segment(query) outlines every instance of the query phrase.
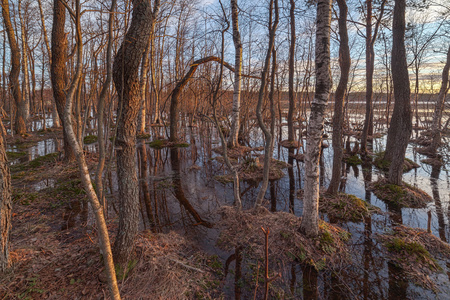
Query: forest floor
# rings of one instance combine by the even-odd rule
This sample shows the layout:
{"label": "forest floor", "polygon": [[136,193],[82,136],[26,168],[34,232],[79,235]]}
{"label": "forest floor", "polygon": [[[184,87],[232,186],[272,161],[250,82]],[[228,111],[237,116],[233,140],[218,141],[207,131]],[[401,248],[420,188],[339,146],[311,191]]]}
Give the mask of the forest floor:
{"label": "forest floor", "polygon": [[[306,238],[297,231],[302,219],[285,212],[272,213],[266,210],[238,212],[229,207],[222,207],[218,212],[222,220],[217,224],[219,248],[234,253],[225,261],[205,251],[188,236],[171,231],[164,233],[157,233],[146,230],[141,232],[136,242],[135,254],[125,270],[116,266],[121,294],[124,299],[227,299],[239,295],[244,285],[259,298],[263,297],[264,275],[264,237],[261,228],[270,229],[271,242],[270,255],[276,262],[270,265],[270,277],[278,276],[276,265],[296,264],[301,263],[317,270],[330,269],[351,264],[349,249],[352,241],[348,232],[340,227],[321,221],[319,238],[312,240]],[[0,278],[0,299],[108,299],[108,289],[105,279],[102,258],[98,247],[95,223],[80,181],[77,164],[61,162],[59,153],[52,153],[24,162],[19,161],[21,154],[9,154],[11,159],[18,160],[10,167],[13,189],[13,220],[11,238],[12,268]],[[407,260],[410,273],[419,268],[441,271],[434,257],[434,252],[442,252],[444,257],[449,257],[450,248],[425,232],[411,233],[411,229],[404,228],[396,234],[381,236],[388,256],[394,257],[400,266],[413,252],[419,258]],[[361,220],[379,212],[355,197],[343,200],[343,195],[321,203],[320,210],[330,213],[335,212],[335,219]],[[62,131],[51,130],[34,135],[9,139],[17,153],[45,139],[61,137]],[[250,274],[246,280],[236,266],[241,250],[244,254],[244,260],[252,261],[245,270]],[[107,220],[112,242],[117,228],[117,215],[112,209]],[[287,296],[274,281],[270,296],[283,298]],[[423,272],[423,276],[413,281],[426,286],[430,289],[435,289],[431,281],[423,282],[430,272]],[[93,169],[97,162],[97,154],[86,152],[87,162]],[[234,279],[234,290],[226,289],[230,282],[230,272]],[[234,271],[229,265],[235,260]],[[410,235],[405,240],[405,231]]]}

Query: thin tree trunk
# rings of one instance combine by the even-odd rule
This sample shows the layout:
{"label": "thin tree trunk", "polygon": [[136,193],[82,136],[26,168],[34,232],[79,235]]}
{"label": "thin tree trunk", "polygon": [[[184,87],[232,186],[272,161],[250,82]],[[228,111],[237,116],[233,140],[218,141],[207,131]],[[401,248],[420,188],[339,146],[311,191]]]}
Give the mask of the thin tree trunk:
{"label": "thin tree trunk", "polygon": [[343,135],[343,120],[344,122],[343,109],[344,99],[348,83],[351,63],[350,51],[348,42],[347,19],[348,8],[345,0],[337,0],[339,8],[339,35],[340,39],[339,50],[339,62],[341,74],[339,83],[335,93],[335,103],[333,121],[333,132],[332,136],[333,156],[333,162],[332,177],[327,192],[331,194],[337,194],[341,180],[341,174],[343,155],[343,145],[342,141]]}
{"label": "thin tree trunk", "polygon": [[293,142],[295,138],[294,135],[294,131],[293,116],[295,108],[294,91],[294,82],[295,60],[295,46],[296,42],[295,19],[295,0],[290,0],[290,37],[289,60],[289,106],[287,124],[288,122],[288,140]]}
{"label": "thin tree trunk", "polygon": [[242,56],[243,47],[242,44],[239,30],[238,11],[237,0],[231,0],[232,16],[233,40],[235,48],[235,61],[234,84],[233,98],[232,113],[232,123],[228,143],[228,147],[232,148],[238,146],[238,140],[240,124],[240,105],[241,83]]}
{"label": "thin tree trunk", "polygon": [[18,2],[18,10],[20,25],[21,32],[22,50],[22,67],[24,82],[23,80],[22,99],[24,102],[25,110],[24,112],[25,116],[25,120],[28,120],[30,113],[30,95],[29,82],[28,61],[28,57],[27,44],[25,30],[25,26],[22,15],[21,8],[22,1],[20,0]]}
{"label": "thin tree trunk", "polygon": [[436,102],[435,109],[433,117],[433,121],[431,131],[432,129],[432,142],[430,146],[431,153],[435,155],[437,150],[441,143],[441,125],[442,115],[444,110],[444,106],[445,98],[447,94],[449,87],[449,81],[450,59],[450,46],[447,53],[446,63],[443,69],[442,74],[442,81],[440,90],[438,98]]}
{"label": "thin tree trunk", "polygon": [[[1,4],[4,26],[7,34],[10,47],[11,51],[10,55],[11,63],[11,69],[9,77],[10,79],[11,92],[15,101],[17,108],[17,112],[15,118],[15,132],[18,134],[25,134],[27,130],[26,126],[27,120],[26,111],[26,107],[25,102],[22,96],[19,82],[20,68],[21,63],[20,60],[20,49],[16,40],[15,33],[11,22],[9,6],[9,0],[2,0]],[[12,118],[11,123],[12,125]]]}
{"label": "thin tree trunk", "polygon": [[76,5],[75,12],[70,11],[76,23],[76,71],[74,76],[67,91],[63,117],[64,123],[64,129],[67,134],[69,144],[75,154],[79,169],[82,183],[93,209],[97,224],[100,248],[102,253],[109,285],[111,299],[120,300],[120,295],[117,282],[107,226],[105,220],[102,207],[98,199],[92,184],[88,167],[85,158],[83,150],[78,141],[73,128],[72,121],[72,106],[76,91],[82,78],[82,72],[83,64],[82,59],[83,47],[80,18],[80,0],[76,0]]}
{"label": "thin tree trunk", "polygon": [[[278,6],[278,0],[271,0],[269,7],[269,43],[265,59],[264,66],[261,77],[261,82],[256,110],[256,114],[259,126],[262,130],[265,136],[264,159],[263,178],[260,189],[257,196],[255,206],[261,206],[268,186],[270,166],[273,150],[273,137],[271,127],[269,132],[269,129],[265,124],[261,113],[265,90],[267,83],[266,83],[269,71],[270,59],[274,48],[275,34],[278,24],[279,19]],[[271,89],[271,107],[270,109],[272,118],[271,123],[275,122],[275,115],[273,105],[273,89]],[[275,14],[275,18],[272,25],[273,9]]]}
{"label": "thin tree trunk", "polygon": [[315,53],[316,76],[315,93],[314,99],[311,105],[311,110],[307,132],[307,145],[305,159],[305,184],[303,204],[304,207],[302,221],[300,229],[307,236],[314,237],[318,235],[318,223],[319,219],[318,212],[319,188],[319,161],[321,154],[321,147],[325,112],[332,84],[330,65],[330,36],[331,10],[332,0],[319,0],[317,6],[316,48]]}
{"label": "thin tree trunk", "polygon": [[390,162],[390,168],[388,177],[388,181],[393,184],[400,185],[402,184],[403,167],[406,149],[412,132],[412,116],[410,98],[410,84],[406,59],[405,38],[405,14],[406,0],[395,0],[393,19],[393,40],[392,53],[391,57],[396,59],[391,60],[395,102],[387,139],[386,150],[384,160]]}

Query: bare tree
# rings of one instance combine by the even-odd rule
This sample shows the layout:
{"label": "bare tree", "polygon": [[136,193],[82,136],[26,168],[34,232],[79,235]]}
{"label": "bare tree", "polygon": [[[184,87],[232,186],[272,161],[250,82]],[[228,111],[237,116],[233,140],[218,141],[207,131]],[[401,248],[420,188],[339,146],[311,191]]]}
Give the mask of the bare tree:
{"label": "bare tree", "polygon": [[120,201],[119,212],[119,227],[114,246],[114,257],[116,262],[123,263],[128,261],[134,249],[134,241],[138,232],[139,214],[139,191],[136,167],[136,133],[137,117],[140,105],[140,95],[139,66],[150,36],[155,8],[159,7],[159,0],[155,0],[153,7],[150,0],[133,0],[133,11],[131,24],[115,57],[113,67],[113,79],[118,94],[117,131],[116,147],[117,159],[117,174],[119,179],[119,197]]}
{"label": "bare tree", "polygon": [[[272,158],[273,148],[273,130],[268,129],[264,122],[261,111],[269,72],[270,61],[274,47],[275,39],[275,35],[279,20],[278,0],[271,0],[269,6],[269,43],[265,58],[263,70],[261,76],[261,82],[258,97],[258,101],[256,109],[256,114],[259,126],[262,130],[265,136],[264,159],[263,179],[256,200],[255,206],[261,206],[268,186],[270,167],[270,163]],[[271,100],[271,121],[273,125],[275,121],[275,114],[273,110],[273,97]],[[275,17],[273,21],[273,14],[275,14]]]}
{"label": "bare tree", "polygon": [[238,145],[238,139],[240,124],[240,106],[241,82],[242,60],[242,52],[243,48],[239,28],[238,13],[238,9],[237,0],[231,0],[232,17],[233,39],[234,44],[235,48],[235,62],[234,85],[233,97],[232,118],[232,123],[228,143],[228,147],[234,147]]}
{"label": "bare tree", "polygon": [[20,61],[20,49],[16,40],[15,34],[13,26],[11,22],[9,4],[9,0],[2,0],[1,4],[2,10],[3,20],[8,38],[9,43],[11,51],[11,69],[9,77],[10,80],[11,92],[14,98],[17,109],[17,113],[15,117],[15,125],[14,127],[17,134],[25,134],[27,130],[26,125],[27,121],[26,108],[26,102],[23,98],[21,92],[19,79],[21,62]]}
{"label": "bare tree", "polygon": [[314,237],[318,235],[318,223],[319,219],[318,212],[319,188],[319,159],[321,155],[321,147],[325,112],[332,84],[330,68],[330,36],[331,10],[332,0],[319,0],[317,5],[316,40],[315,53],[316,75],[315,94],[314,99],[311,105],[311,110],[307,132],[307,140],[305,160],[305,185],[303,202],[304,206],[302,221],[300,231],[309,236]]}
{"label": "bare tree", "polygon": [[339,62],[341,73],[339,83],[336,89],[335,96],[335,103],[333,119],[333,132],[332,136],[333,156],[333,164],[332,177],[327,192],[331,194],[336,194],[338,191],[341,178],[341,174],[343,155],[343,145],[342,141],[343,131],[343,123],[344,119],[343,112],[343,105],[349,77],[351,62],[348,33],[347,30],[347,18],[348,8],[345,0],[339,0],[337,1],[339,8],[339,35],[340,39],[339,44]]}
{"label": "bare tree", "polygon": [[393,43],[391,56],[396,58],[391,60],[395,102],[393,113],[389,127],[385,154],[384,159],[390,163],[390,167],[388,181],[393,184],[400,185],[402,184],[403,167],[406,149],[412,132],[412,117],[410,99],[410,86],[408,70],[408,66],[406,60],[405,37],[405,14],[406,0],[395,0],[393,20]]}

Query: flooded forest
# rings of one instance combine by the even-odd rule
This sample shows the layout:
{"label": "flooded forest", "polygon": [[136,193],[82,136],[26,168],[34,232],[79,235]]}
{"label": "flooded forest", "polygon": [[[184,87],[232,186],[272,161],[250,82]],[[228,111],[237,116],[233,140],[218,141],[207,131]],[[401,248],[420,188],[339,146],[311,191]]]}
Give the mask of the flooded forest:
{"label": "flooded forest", "polygon": [[450,299],[450,81],[450,4],[445,0],[55,0],[0,0],[0,134],[0,299],[442,299]]}

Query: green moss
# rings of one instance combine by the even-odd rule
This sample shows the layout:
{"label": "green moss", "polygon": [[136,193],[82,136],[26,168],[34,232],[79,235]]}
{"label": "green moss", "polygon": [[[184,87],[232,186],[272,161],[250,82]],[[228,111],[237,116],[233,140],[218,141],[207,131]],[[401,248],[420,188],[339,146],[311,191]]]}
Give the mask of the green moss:
{"label": "green moss", "polygon": [[37,157],[37,158],[29,162],[29,166],[32,168],[38,168],[42,166],[44,164],[48,162],[55,161],[59,154],[57,153],[51,153],[46,155]]}
{"label": "green moss", "polygon": [[116,273],[117,280],[122,280],[127,279],[128,276],[131,270],[133,270],[137,264],[138,261],[136,260],[130,260],[126,266],[125,268],[120,265],[119,264],[115,265]]}
{"label": "green moss", "polygon": [[96,135],[88,135],[86,136],[85,136],[83,140],[84,142],[84,144],[91,144],[97,142],[98,138]]}
{"label": "green moss", "polygon": [[186,143],[178,143],[174,145],[174,147],[181,148],[185,148],[190,146],[190,144]]}
{"label": "green moss", "polygon": [[153,141],[148,143],[149,147],[157,149],[161,149],[164,145],[164,141],[160,140],[155,140]]}
{"label": "green moss", "polygon": [[8,160],[14,160],[21,157],[25,156],[28,153],[24,152],[16,152],[8,151],[6,152]]}
{"label": "green moss", "polygon": [[439,269],[440,267],[436,260],[432,257],[428,250],[420,243],[414,241],[410,242],[406,241],[400,237],[395,237],[385,243],[385,245],[388,251],[404,255],[406,254],[415,257],[416,261],[423,262],[427,263],[432,269]]}
{"label": "green moss", "polygon": [[346,158],[345,157],[345,162],[350,165],[354,166],[362,164],[362,160],[360,158],[357,154],[350,156]]}
{"label": "green moss", "polygon": [[[391,162],[388,161],[384,159],[385,153],[384,151],[375,154],[375,158],[373,164],[379,169],[383,171],[388,172],[390,167]],[[403,169],[404,173],[409,171],[414,168],[418,168],[420,166],[413,161],[407,158],[404,158]]]}
{"label": "green moss", "polygon": [[141,133],[143,134],[137,134],[137,139],[148,139],[150,138],[150,134],[146,133]]}

